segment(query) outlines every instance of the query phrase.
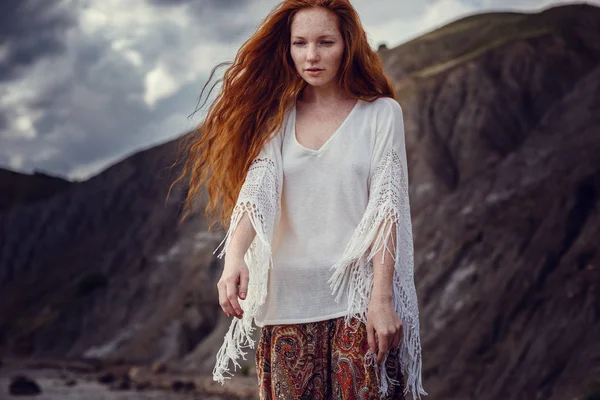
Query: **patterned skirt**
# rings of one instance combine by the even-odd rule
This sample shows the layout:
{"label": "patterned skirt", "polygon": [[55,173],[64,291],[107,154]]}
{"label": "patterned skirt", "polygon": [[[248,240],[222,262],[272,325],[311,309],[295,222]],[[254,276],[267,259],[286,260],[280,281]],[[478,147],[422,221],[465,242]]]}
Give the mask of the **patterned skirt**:
{"label": "patterned skirt", "polygon": [[385,364],[390,377],[399,383],[392,386],[388,395],[381,398],[379,392],[379,381],[374,367],[364,362],[368,347],[366,326],[357,319],[352,320],[349,327],[345,326],[344,317],[319,322],[279,325],[267,325],[262,328],[256,354],[256,362],[260,399],[265,400],[283,399],[288,400],[302,399],[319,400],[324,399],[339,400],[404,399],[403,393],[404,385],[398,357],[398,348],[390,350]]}

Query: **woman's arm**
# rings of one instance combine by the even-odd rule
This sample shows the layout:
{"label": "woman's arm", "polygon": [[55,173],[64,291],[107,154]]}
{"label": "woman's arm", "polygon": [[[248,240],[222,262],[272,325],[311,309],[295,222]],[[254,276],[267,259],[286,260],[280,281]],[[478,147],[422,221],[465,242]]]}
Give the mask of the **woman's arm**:
{"label": "woman's arm", "polygon": [[377,355],[377,362],[380,363],[387,352],[391,349],[399,345],[402,335],[403,324],[393,306],[393,279],[395,267],[395,257],[392,255],[395,249],[396,237],[396,223],[391,226],[391,233],[385,246],[381,247],[375,254],[372,261],[374,275],[372,292],[367,317],[367,335],[370,349],[373,353]]}
{"label": "woman's arm", "polygon": [[228,251],[225,256],[225,259],[230,258],[230,259],[243,258],[254,238],[256,234],[256,232],[252,225],[248,214],[245,212],[242,217],[237,228],[232,236]]}
{"label": "woman's arm", "polygon": [[[374,277],[374,281],[372,298],[375,297],[385,300],[391,300],[393,295],[393,278],[395,267],[395,257],[393,253],[395,251],[396,235],[396,224],[394,223],[391,227],[391,233],[385,246],[379,249],[375,254],[373,258]],[[386,250],[389,254],[386,255]]]}
{"label": "woman's arm", "polygon": [[[230,225],[225,237],[215,252],[223,245],[219,258],[225,255],[225,262],[222,276],[217,285],[219,293],[219,303],[228,317],[233,315],[242,319],[243,311],[238,299],[246,300],[250,277],[249,270],[243,258],[258,235],[258,246],[262,255],[266,252],[270,253],[270,243],[272,232],[279,206],[280,189],[282,178],[280,170],[275,166],[281,163],[280,147],[281,135],[277,135],[263,146],[260,153],[250,164],[231,216]],[[261,266],[253,268],[254,273],[264,267],[268,268],[268,260],[260,260]]]}
{"label": "woman's arm", "polygon": [[[412,392],[414,399],[427,394],[422,387],[421,371],[422,367],[418,302],[414,278],[414,252],[409,195],[408,172],[402,109],[394,99],[377,99],[382,104],[376,115],[376,134],[371,159],[369,179],[367,183],[369,198],[365,212],[347,244],[342,256],[332,267],[333,273],[329,281],[333,293],[339,302],[344,292],[350,293],[349,304],[349,315],[356,316],[366,323],[370,353],[376,354],[377,363],[382,362],[388,350],[397,346],[402,355],[401,368],[406,377],[406,390]],[[394,378],[385,370],[381,377],[385,389]]]}
{"label": "woman's arm", "polygon": [[222,275],[217,285],[219,296],[219,302],[222,308],[228,317],[234,315],[239,318],[243,316],[243,311],[239,303],[238,298],[245,299],[248,289],[249,273],[248,268],[244,260],[244,256],[256,234],[247,212],[244,212],[238,225],[232,235],[228,250],[225,256],[224,267]]}

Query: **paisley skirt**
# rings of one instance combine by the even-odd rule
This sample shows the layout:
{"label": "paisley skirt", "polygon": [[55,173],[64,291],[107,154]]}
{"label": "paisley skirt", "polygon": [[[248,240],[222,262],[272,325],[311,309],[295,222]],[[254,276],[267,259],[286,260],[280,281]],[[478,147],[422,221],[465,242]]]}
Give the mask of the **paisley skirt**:
{"label": "paisley skirt", "polygon": [[397,348],[389,351],[386,363],[386,368],[390,377],[399,383],[392,386],[387,396],[379,395],[379,382],[375,367],[365,362],[365,355],[369,349],[365,324],[354,318],[349,327],[345,326],[344,317],[319,322],[279,325],[266,325],[262,327],[256,353],[256,362],[260,399],[265,400],[283,399],[288,400],[302,399],[319,400],[323,399],[340,400],[404,399],[403,391],[404,387]]}

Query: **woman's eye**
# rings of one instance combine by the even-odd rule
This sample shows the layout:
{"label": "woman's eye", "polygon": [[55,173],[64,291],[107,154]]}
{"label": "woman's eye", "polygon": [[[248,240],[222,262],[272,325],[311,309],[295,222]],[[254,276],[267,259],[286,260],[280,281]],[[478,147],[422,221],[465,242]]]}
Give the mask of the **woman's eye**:
{"label": "woman's eye", "polygon": [[[294,44],[292,45],[301,45],[306,43],[300,41],[296,41],[292,43]],[[324,44],[328,45],[333,44],[333,41],[322,41],[321,44]]]}

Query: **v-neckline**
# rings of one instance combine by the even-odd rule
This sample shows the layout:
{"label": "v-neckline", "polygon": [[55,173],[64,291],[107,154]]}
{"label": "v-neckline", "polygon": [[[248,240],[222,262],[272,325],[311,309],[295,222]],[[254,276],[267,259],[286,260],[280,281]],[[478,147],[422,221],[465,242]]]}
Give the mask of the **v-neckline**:
{"label": "v-neckline", "polygon": [[352,115],[358,107],[358,106],[361,101],[362,100],[358,99],[348,115],[346,117],[338,128],[334,132],[325,143],[324,143],[317,149],[313,149],[306,147],[300,143],[297,139],[296,134],[296,117],[297,113],[296,106],[296,101],[294,101],[293,109],[292,128],[292,133],[293,139],[297,146],[309,153],[319,154],[326,148],[345,126]]}

